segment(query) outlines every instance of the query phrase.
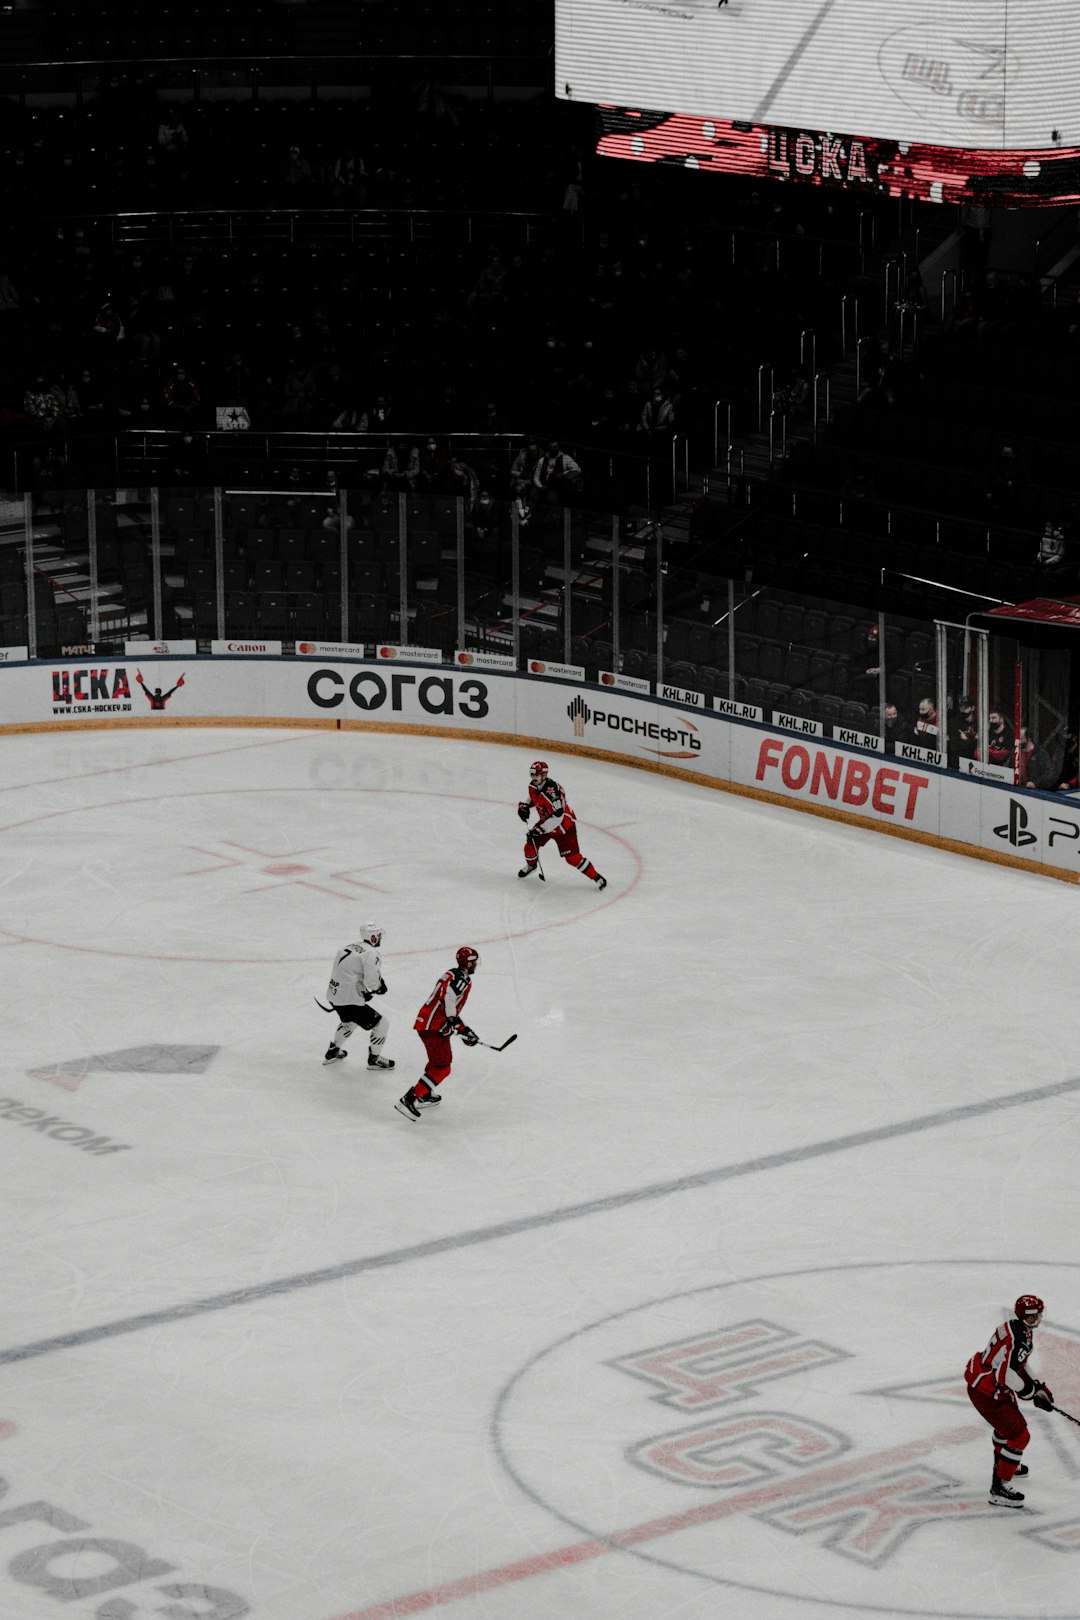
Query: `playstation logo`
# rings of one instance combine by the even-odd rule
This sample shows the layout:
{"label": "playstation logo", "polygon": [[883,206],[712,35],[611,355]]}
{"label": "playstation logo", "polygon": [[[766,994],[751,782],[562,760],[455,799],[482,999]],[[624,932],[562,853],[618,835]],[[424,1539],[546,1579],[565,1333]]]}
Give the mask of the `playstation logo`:
{"label": "playstation logo", "polygon": [[1028,830],[1029,816],[1023,804],[1010,798],[1008,822],[994,828],[995,836],[1006,840],[1014,847],[1025,847],[1037,842],[1037,834]]}

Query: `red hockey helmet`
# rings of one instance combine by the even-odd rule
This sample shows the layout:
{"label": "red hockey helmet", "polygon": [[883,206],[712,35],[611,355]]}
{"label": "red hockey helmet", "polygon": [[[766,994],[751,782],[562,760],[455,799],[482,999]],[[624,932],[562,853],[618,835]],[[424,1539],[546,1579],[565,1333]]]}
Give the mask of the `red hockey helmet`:
{"label": "red hockey helmet", "polygon": [[468,973],[473,973],[480,963],[479,953],[474,947],[460,947],[456,954],[457,965]]}
{"label": "red hockey helmet", "polygon": [[1017,1298],[1014,1308],[1016,1318],[1024,1322],[1029,1328],[1038,1326],[1044,1311],[1044,1303],[1041,1298],[1031,1295],[1024,1295]]}
{"label": "red hockey helmet", "polygon": [[537,785],[547,779],[549,768],[547,762],[537,760],[532,763],[530,767],[530,781]]}

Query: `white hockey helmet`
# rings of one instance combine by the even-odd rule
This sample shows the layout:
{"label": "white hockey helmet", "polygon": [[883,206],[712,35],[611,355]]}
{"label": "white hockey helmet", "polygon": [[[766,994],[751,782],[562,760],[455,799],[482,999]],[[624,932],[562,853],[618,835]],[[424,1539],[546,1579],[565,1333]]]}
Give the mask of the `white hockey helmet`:
{"label": "white hockey helmet", "polygon": [[361,941],[376,947],[381,945],[383,933],[382,926],[371,922],[363,922],[361,926],[359,936]]}

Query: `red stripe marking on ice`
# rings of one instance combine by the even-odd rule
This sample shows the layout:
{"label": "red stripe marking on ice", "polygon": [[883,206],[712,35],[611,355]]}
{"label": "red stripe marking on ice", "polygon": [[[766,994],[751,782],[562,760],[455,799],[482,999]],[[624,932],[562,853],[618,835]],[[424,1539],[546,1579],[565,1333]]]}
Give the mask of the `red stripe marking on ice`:
{"label": "red stripe marking on ice", "polygon": [[[882,1468],[922,1458],[932,1451],[982,1439],[984,1431],[969,1424],[849,1461],[825,1466],[789,1480],[755,1488],[738,1495],[655,1519],[600,1540],[590,1539],[379,1603],[338,1616],[335,1620],[397,1620],[442,1606],[469,1596],[494,1589],[689,1528],[769,1507],[780,1501],[844,1483]],[[985,1505],[980,1493],[978,1506]]]}
{"label": "red stripe marking on ice", "polygon": [[0,1439],[8,1438],[16,1433],[16,1428],[15,1424],[7,1420],[0,1419]]}

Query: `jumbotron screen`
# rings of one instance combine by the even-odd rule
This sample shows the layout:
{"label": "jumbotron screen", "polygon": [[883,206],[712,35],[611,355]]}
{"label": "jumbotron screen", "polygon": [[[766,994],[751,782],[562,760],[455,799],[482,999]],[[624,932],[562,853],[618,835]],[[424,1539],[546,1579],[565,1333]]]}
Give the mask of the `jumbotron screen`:
{"label": "jumbotron screen", "polygon": [[556,0],[556,83],[560,97],[597,104],[601,110],[600,153],[627,158],[954,202],[969,199],[1002,204],[1056,204],[1080,198],[1080,0],[918,0],[904,5],[878,0]]}

